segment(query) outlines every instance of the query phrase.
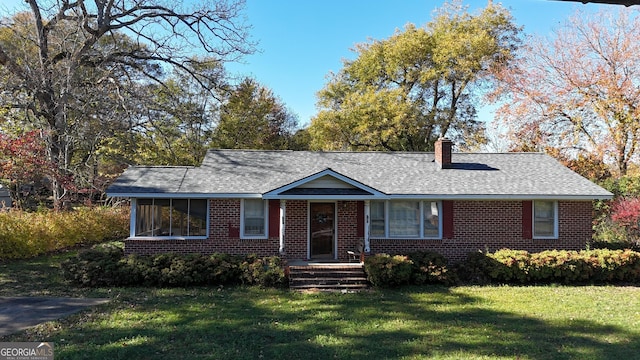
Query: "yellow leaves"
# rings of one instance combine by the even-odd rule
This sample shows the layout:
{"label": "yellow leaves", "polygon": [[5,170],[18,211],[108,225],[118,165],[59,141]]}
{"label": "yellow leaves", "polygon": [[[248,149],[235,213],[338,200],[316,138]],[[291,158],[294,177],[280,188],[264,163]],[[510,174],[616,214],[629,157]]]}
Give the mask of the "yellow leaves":
{"label": "yellow leaves", "polygon": [[[330,82],[318,95],[321,112],[312,122],[311,131],[316,147],[373,150],[401,150],[420,151],[431,150],[433,143],[438,136],[446,134],[449,129],[458,134],[471,131],[482,135],[475,118],[474,93],[488,78],[490,71],[503,65],[517,45],[518,28],[511,23],[511,16],[502,7],[490,5],[478,15],[466,14],[457,4],[447,4],[434,21],[422,28],[408,23],[403,31],[398,31],[390,38],[357,45],[355,50],[359,58],[344,63],[344,69],[338,74],[332,76]],[[331,145],[321,145],[326,141]],[[474,139],[479,143],[483,139]]]}
{"label": "yellow leaves", "polygon": [[402,101],[402,92],[398,89],[379,91],[369,87],[366,91],[348,94],[341,104],[339,111],[321,111],[312,121],[309,130],[313,140],[312,148],[328,150],[347,149],[355,150],[362,149],[373,149],[384,150],[380,143],[397,144],[399,135],[405,132],[411,121],[408,115],[412,113],[409,103]]}
{"label": "yellow leaves", "polygon": [[73,211],[63,212],[44,211],[35,213],[19,211],[0,212],[0,259],[28,258],[44,253],[74,246],[82,243],[87,244],[125,238],[128,234],[128,210],[120,208],[97,208],[81,208]]}

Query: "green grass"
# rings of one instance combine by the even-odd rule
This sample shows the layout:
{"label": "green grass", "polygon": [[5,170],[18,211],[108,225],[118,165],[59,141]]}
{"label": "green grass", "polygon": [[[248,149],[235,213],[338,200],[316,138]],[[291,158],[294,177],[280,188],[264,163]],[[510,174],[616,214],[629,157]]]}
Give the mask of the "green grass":
{"label": "green grass", "polygon": [[30,260],[0,263],[0,296],[44,295],[109,297],[111,302],[59,321],[46,323],[23,332],[3,337],[0,341],[54,341],[57,359],[332,359],[617,359],[640,359],[640,287],[573,287],[557,286],[535,287],[414,287],[391,290],[376,290],[354,294],[324,293],[297,293],[281,290],[246,287],[167,289],[119,288],[83,289],[64,283],[58,274],[59,263],[68,253]]}

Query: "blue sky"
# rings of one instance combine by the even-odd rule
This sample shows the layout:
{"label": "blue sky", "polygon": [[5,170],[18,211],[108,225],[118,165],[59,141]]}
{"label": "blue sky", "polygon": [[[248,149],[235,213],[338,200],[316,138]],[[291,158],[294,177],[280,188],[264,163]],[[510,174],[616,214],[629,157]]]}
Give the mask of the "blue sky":
{"label": "blue sky", "polygon": [[[299,118],[301,124],[305,126],[316,112],[316,93],[325,86],[327,74],[331,71],[338,72],[342,66],[342,59],[355,57],[351,50],[355,44],[365,42],[371,39],[386,39],[409,22],[421,26],[431,20],[434,9],[442,6],[445,0],[246,0],[247,23],[252,26],[251,33],[252,39],[258,42],[258,52],[243,59],[241,63],[227,64],[230,74],[250,76],[271,89]],[[524,26],[524,31],[529,34],[549,34],[551,30],[579,9],[590,12],[605,8],[618,6],[547,0],[493,0],[511,10],[517,24]],[[23,0],[1,0],[0,14],[7,9],[14,9],[18,6],[25,6]],[[488,0],[464,0],[463,4],[468,5],[472,13],[485,6]],[[492,121],[492,114],[488,106],[480,111],[481,120]]]}

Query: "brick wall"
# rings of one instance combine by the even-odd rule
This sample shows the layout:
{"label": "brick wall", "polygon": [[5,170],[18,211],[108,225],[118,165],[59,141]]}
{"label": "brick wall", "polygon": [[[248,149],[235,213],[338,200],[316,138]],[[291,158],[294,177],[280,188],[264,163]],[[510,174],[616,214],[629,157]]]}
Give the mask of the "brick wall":
{"label": "brick wall", "polygon": [[363,236],[358,236],[358,201],[337,201],[338,226],[337,253],[339,260],[348,261],[347,251],[356,249],[359,242],[363,241]]}
{"label": "brick wall", "polygon": [[468,253],[480,250],[496,251],[502,248],[520,249],[532,252],[556,249],[577,250],[584,249],[592,234],[592,203],[588,201],[562,201],[558,202],[559,222],[559,239],[539,239],[523,238],[522,219],[522,201],[455,201],[453,206],[454,220],[453,235],[451,239],[431,240],[371,239],[371,253],[378,253],[383,252],[392,254],[405,253],[417,250],[425,250],[434,251],[442,254],[453,261],[459,261],[464,259]]}
{"label": "brick wall", "polygon": [[[592,203],[588,201],[559,201],[559,239],[537,239],[523,238],[522,223],[522,201],[454,201],[453,206],[453,238],[438,240],[394,239],[371,239],[371,253],[405,253],[417,250],[427,250],[439,252],[454,261],[462,260],[470,252],[481,250],[493,251],[503,248],[523,249],[533,252],[551,249],[583,249],[587,241],[591,239]],[[279,255],[279,239],[275,237],[260,239],[240,239],[240,199],[213,199],[209,202],[211,216],[209,234],[209,238],[205,240],[126,240],[126,253],[150,254],[166,252],[191,253],[205,253],[224,252],[232,254],[257,254],[261,256]],[[286,206],[285,259],[306,259],[308,255],[308,201],[288,200]],[[338,224],[337,255],[340,260],[347,260],[346,251],[354,249],[362,238],[358,229],[358,201],[338,201],[336,205]]]}
{"label": "brick wall", "polygon": [[289,259],[307,259],[308,255],[307,250],[308,234],[308,205],[307,201],[291,200],[287,200],[286,204],[285,237],[285,244],[286,252],[285,257]]}

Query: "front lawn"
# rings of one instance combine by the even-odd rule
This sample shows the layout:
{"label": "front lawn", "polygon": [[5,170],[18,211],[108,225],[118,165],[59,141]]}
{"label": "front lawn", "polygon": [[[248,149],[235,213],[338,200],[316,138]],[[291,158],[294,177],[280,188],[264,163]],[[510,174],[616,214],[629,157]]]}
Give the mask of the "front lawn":
{"label": "front lawn", "polygon": [[24,332],[4,337],[0,341],[51,341],[55,343],[56,358],[65,359],[331,359],[617,359],[637,359],[640,352],[640,288],[636,287],[441,287],[431,286],[372,291],[354,294],[324,293],[296,293],[285,290],[263,289],[253,287],[164,289],[124,288],[81,289],[62,283],[56,271],[65,254],[52,257],[43,257],[31,260],[0,263],[0,296],[44,295],[109,297],[112,302],[60,321],[46,323]]}

